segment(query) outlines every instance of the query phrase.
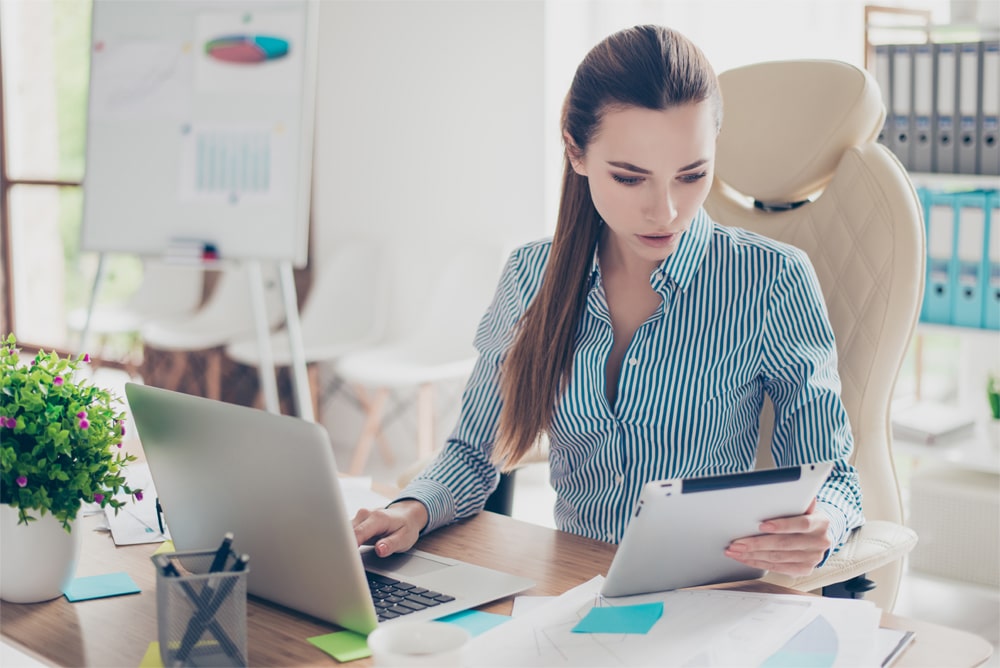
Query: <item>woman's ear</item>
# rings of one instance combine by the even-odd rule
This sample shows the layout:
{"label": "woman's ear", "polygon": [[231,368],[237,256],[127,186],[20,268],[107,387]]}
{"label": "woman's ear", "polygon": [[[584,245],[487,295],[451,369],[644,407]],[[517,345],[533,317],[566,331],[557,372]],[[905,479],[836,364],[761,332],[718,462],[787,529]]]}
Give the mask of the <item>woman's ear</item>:
{"label": "woman's ear", "polygon": [[583,161],[583,152],[578,148],[573,140],[568,133],[564,129],[563,137],[566,155],[574,171],[578,174],[585,177],[587,176],[586,170]]}

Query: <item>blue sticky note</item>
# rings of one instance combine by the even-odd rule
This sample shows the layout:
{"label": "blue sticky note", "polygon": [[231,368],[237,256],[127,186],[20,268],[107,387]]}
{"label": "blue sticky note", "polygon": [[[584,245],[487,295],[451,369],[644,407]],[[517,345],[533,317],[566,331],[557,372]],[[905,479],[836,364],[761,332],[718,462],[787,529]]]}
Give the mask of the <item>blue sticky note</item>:
{"label": "blue sticky note", "polygon": [[616,606],[594,607],[571,631],[577,633],[646,634],[663,614],[663,602],[623,606]]}
{"label": "blue sticky note", "polygon": [[467,610],[439,618],[437,621],[445,622],[457,625],[465,629],[473,638],[512,618],[503,615],[475,610]]}
{"label": "blue sticky note", "polygon": [[140,593],[140,589],[129,575],[124,572],[114,573],[73,579],[63,593],[69,601],[73,602],[97,598],[110,597],[128,594]]}

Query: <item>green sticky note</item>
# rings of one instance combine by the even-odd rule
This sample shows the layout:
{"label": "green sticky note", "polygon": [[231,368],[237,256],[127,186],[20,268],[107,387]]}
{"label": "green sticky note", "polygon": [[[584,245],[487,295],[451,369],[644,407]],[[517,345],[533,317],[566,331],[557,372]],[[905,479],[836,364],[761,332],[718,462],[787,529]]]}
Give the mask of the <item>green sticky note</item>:
{"label": "green sticky note", "polygon": [[509,621],[510,617],[503,615],[475,610],[467,610],[439,618],[437,621],[445,622],[457,625],[469,632],[470,636],[474,637],[483,633],[502,623]]}
{"label": "green sticky note", "polygon": [[571,631],[576,633],[646,634],[663,614],[663,602],[623,606],[616,606],[594,607]]}
{"label": "green sticky note", "polygon": [[367,645],[366,636],[350,631],[341,631],[333,633],[307,638],[308,642],[334,657],[337,661],[346,662],[371,656],[371,652]]}
{"label": "green sticky note", "polygon": [[63,593],[69,601],[74,602],[105,597],[110,597],[128,594],[140,593],[140,589],[128,574],[124,572],[114,573],[73,579]]}

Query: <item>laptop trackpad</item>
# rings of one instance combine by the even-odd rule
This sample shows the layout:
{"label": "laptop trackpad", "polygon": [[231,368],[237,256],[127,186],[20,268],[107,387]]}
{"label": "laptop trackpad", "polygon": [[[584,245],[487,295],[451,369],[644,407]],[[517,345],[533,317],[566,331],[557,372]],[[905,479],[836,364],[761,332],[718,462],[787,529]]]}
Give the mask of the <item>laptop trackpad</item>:
{"label": "laptop trackpad", "polygon": [[396,554],[383,558],[378,557],[372,549],[362,553],[365,567],[378,571],[389,572],[402,578],[421,576],[441,569],[449,567],[453,564],[413,554]]}

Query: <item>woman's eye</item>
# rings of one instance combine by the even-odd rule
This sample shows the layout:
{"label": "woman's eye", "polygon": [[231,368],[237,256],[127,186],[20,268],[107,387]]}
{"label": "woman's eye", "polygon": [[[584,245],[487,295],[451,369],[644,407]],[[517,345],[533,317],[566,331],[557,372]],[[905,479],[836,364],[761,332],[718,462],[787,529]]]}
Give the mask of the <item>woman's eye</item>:
{"label": "woman's eye", "polygon": [[642,181],[642,177],[635,177],[623,176],[616,174],[612,174],[612,178],[617,182],[626,185],[637,185]]}
{"label": "woman's eye", "polygon": [[699,181],[707,176],[707,172],[701,172],[699,173],[686,174],[679,177],[682,182],[687,183],[693,183]]}

